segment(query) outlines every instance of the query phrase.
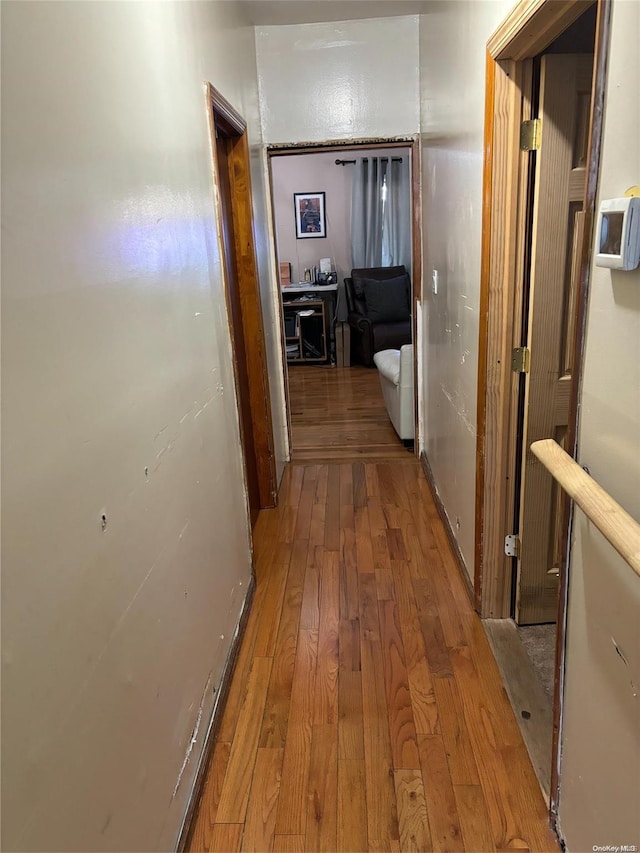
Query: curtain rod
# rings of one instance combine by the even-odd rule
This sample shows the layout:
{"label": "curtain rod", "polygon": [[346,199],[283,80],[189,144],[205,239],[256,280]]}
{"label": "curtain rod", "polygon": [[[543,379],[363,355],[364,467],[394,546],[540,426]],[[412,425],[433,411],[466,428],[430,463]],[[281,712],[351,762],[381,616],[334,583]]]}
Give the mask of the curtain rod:
{"label": "curtain rod", "polygon": [[[335,162],[336,165],[341,165],[343,166],[349,164],[354,164],[358,161],[354,160],[348,160],[336,159]],[[393,157],[391,158],[387,157],[383,157],[379,159],[390,159],[395,162],[402,162],[403,158],[399,157]],[[361,158],[365,161],[368,161],[369,158]]]}

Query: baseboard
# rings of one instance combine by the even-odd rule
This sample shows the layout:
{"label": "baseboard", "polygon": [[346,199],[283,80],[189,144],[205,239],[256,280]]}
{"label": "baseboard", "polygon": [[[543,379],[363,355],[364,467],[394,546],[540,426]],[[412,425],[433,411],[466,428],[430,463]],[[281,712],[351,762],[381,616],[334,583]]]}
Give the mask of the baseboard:
{"label": "baseboard", "polygon": [[235,666],[251,608],[255,591],[255,578],[252,574],[243,605],[235,637],[226,659],[222,674],[215,704],[212,712],[199,761],[183,824],[179,836],[176,850],[181,853],[187,849],[194,825],[194,820],[202,793],[216,737],[226,702]]}
{"label": "baseboard", "polygon": [[464,581],[472,605],[475,610],[475,599],[473,586],[462,553],[460,549],[444,506],[438,492],[433,473],[425,452],[423,450],[420,455],[420,461],[434,500],[449,540],[460,574]]}

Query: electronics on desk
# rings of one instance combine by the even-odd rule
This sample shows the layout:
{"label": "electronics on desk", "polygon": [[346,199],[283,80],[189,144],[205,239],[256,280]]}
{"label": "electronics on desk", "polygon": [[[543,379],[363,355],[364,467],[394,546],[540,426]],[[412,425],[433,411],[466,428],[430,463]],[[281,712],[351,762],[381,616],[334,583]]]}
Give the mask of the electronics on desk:
{"label": "electronics on desk", "polygon": [[329,285],[337,283],[337,272],[333,270],[332,258],[321,258],[319,262],[319,272],[316,277],[317,284]]}
{"label": "electronics on desk", "polygon": [[626,197],[615,199],[603,200],[600,205],[598,216],[596,235],[596,252],[595,262],[597,266],[628,271],[637,268],[640,262],[640,197]]}

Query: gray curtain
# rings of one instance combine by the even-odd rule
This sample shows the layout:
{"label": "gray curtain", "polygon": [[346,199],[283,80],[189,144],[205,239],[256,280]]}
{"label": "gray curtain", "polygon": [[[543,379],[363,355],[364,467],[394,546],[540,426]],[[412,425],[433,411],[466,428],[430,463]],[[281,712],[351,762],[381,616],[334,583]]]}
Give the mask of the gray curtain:
{"label": "gray curtain", "polygon": [[356,162],[353,184],[351,218],[352,268],[390,266],[404,264],[407,270],[411,270],[411,228],[409,166],[408,158],[369,157],[360,159]]}
{"label": "gray curtain", "polygon": [[411,272],[411,213],[409,167],[408,157],[403,157],[399,162],[395,159],[390,160],[387,167],[387,195],[384,213],[384,237],[387,265],[392,266],[403,264],[409,273]]}

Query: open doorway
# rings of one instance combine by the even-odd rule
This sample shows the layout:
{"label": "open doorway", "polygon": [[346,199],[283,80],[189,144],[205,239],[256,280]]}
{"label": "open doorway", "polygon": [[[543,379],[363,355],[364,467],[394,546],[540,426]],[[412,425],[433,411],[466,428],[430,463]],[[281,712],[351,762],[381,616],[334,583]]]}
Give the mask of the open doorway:
{"label": "open doorway", "polygon": [[[582,364],[582,313],[585,300],[601,130],[601,104],[606,53],[602,4],[567,3],[561,8],[553,3],[539,4],[537,19],[505,22],[490,41],[487,74],[488,131],[495,146],[494,158],[485,167],[486,232],[484,299],[486,326],[481,344],[478,447],[476,599],[542,788],[555,814],[558,792],[558,739],[562,698],[568,518],[566,505],[547,478],[541,478],[528,446],[539,438],[553,438],[573,454],[579,380]],[[506,121],[501,127],[497,104],[504,98]]]}
{"label": "open doorway", "polygon": [[[412,181],[417,153],[416,140],[409,139],[332,145],[271,147],[268,153],[280,300],[291,456],[294,461],[337,461],[359,458],[407,458],[407,448],[414,446],[416,401],[413,351],[402,351],[410,388],[403,387],[404,421],[399,425],[393,399],[384,398],[385,384],[373,361],[378,351],[399,350],[414,342],[414,301],[418,298],[420,268],[419,241],[414,238],[419,207]],[[380,292],[393,301],[369,324],[366,317],[359,322],[358,312],[366,309],[359,279],[352,276],[354,261],[369,276],[380,279]],[[381,200],[380,210],[367,208],[363,217],[352,216],[353,198],[359,199],[366,181],[370,195]],[[381,246],[368,246],[368,254],[353,255],[353,245],[362,245],[364,226],[380,238]],[[393,230],[400,238],[389,240]],[[406,425],[410,420],[410,437]]]}

